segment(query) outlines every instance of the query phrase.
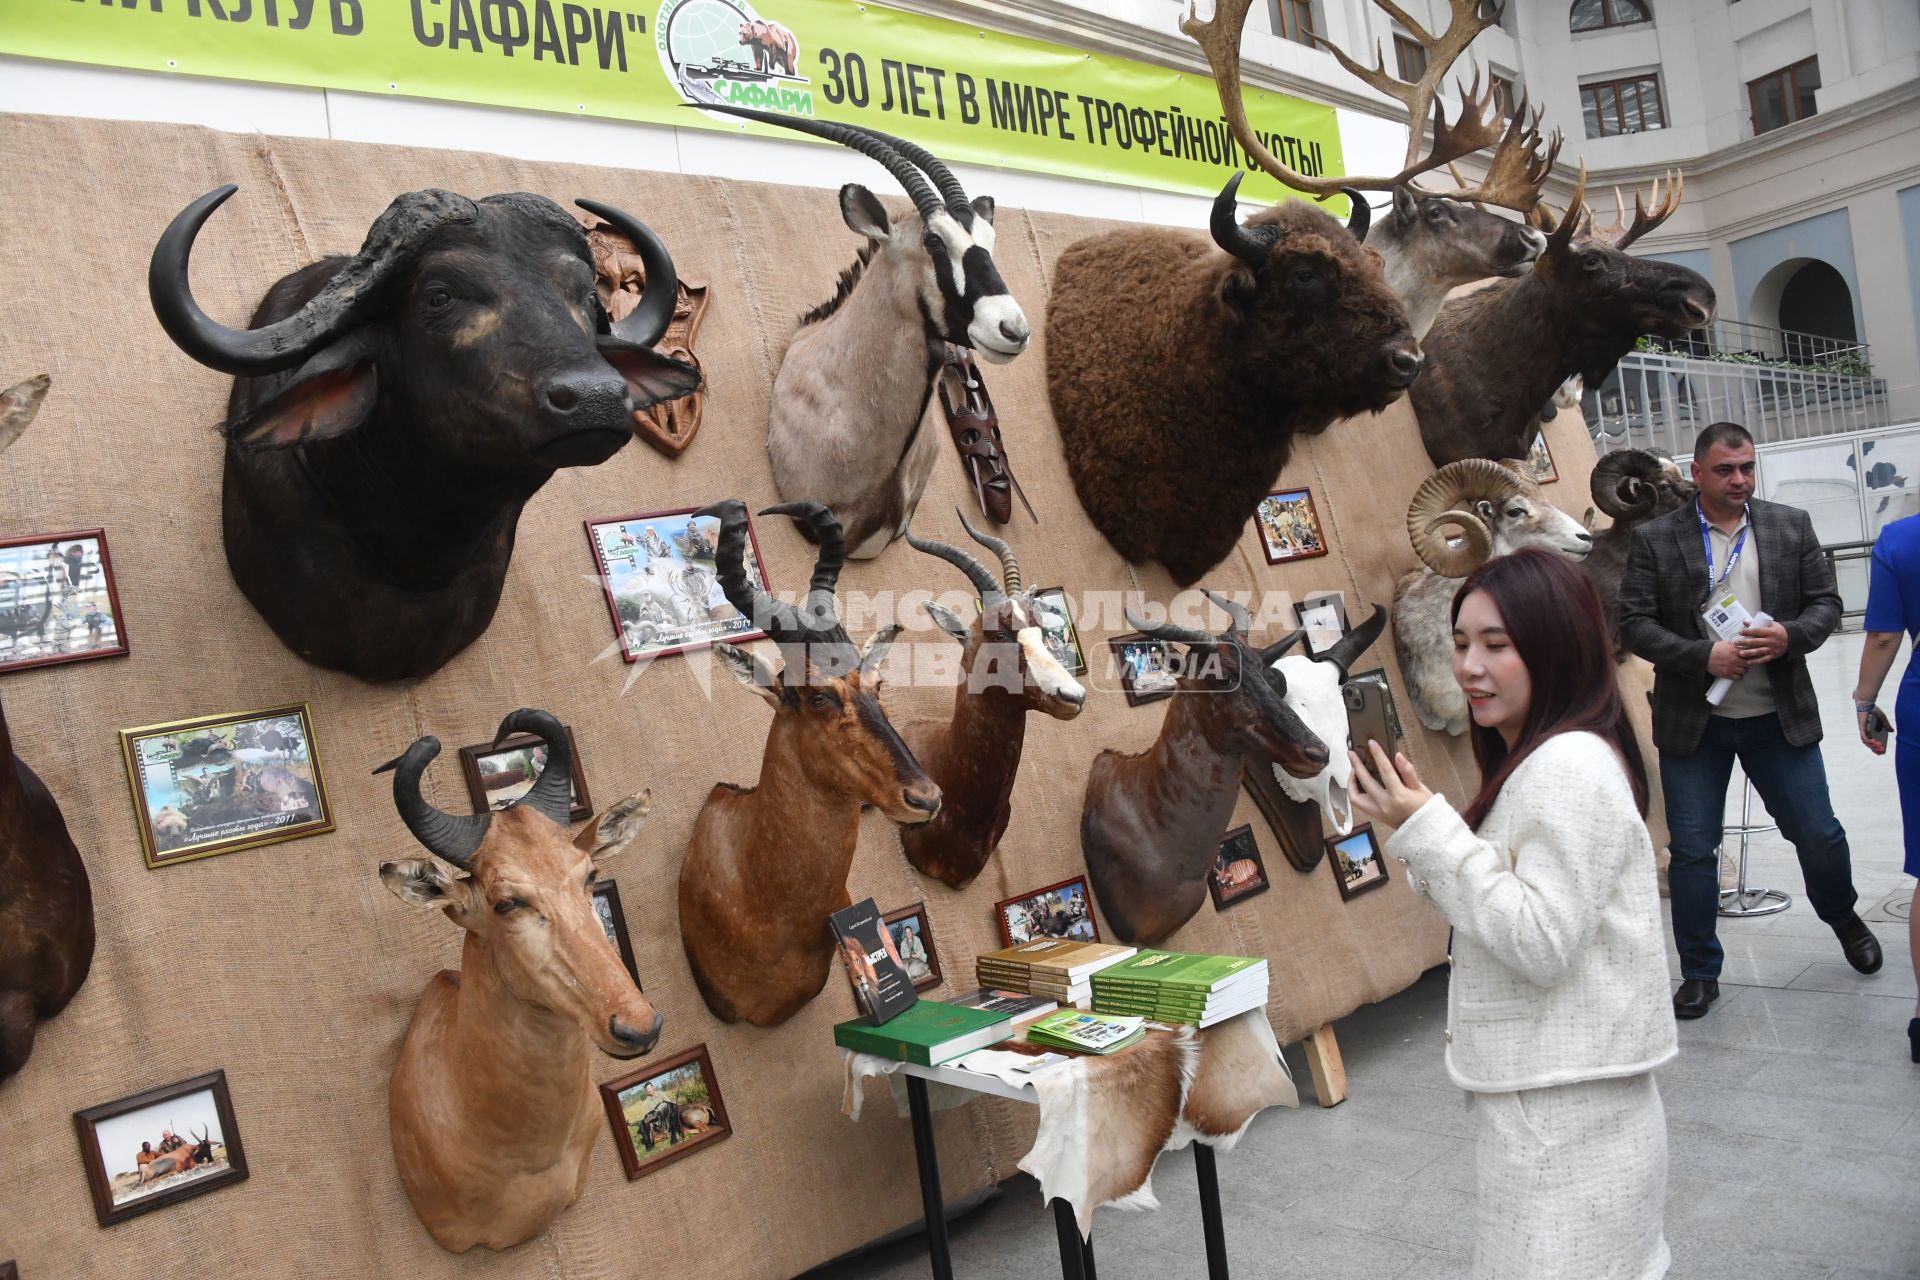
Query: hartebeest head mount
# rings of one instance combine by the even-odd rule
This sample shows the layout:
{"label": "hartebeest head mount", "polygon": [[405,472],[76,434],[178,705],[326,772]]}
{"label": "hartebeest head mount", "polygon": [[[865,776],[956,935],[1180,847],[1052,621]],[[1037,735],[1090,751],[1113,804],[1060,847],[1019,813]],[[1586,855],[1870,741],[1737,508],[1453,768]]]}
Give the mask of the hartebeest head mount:
{"label": "hartebeest head mount", "polygon": [[551,713],[523,708],[503,719],[495,743],[517,732],[532,732],[547,749],[547,764],[526,795],[498,812],[467,816],[446,814],[421,795],[421,775],[440,750],[438,738],[425,736],[376,772],[393,771],[395,804],[412,834],[437,859],[410,859],[380,863],[380,878],[401,901],[440,909],[487,948],[494,970],[516,999],[573,1021],[606,1053],[623,1059],[643,1055],[655,1045],[664,1019],[638,989],[600,923],[591,896],[600,861],[619,853],[637,836],[650,807],[650,791],[627,797],[593,819],[571,840],[567,828],[572,772],[568,734]]}
{"label": "hartebeest head mount", "polygon": [[1036,710],[1065,721],[1077,716],[1085,705],[1086,692],[1047,647],[1041,615],[1044,608],[1024,586],[1016,555],[1006,541],[980,532],[956,509],[962,527],[974,541],[997,554],[1002,569],[999,577],[964,550],[944,542],[919,539],[909,532],[906,539],[915,549],[948,562],[960,570],[980,594],[981,613],[970,627],[952,611],[932,600],[923,606],[934,622],[961,644],[970,693],[1013,696],[1023,710]]}
{"label": "hartebeest head mount", "polygon": [[749,650],[721,643],[714,650],[736,678],[775,709],[774,735],[790,735],[798,758],[792,761],[818,788],[874,805],[895,822],[927,822],[939,810],[941,791],[925,774],[888,719],[878,697],[881,681],[878,669],[900,627],[892,624],[875,632],[863,649],[856,649],[837,616],[833,592],[847,555],[840,523],[828,508],[817,502],[784,503],[764,509],[761,515],[784,514],[806,525],[819,547],[807,593],[798,607],[773,598],[751,581],[745,570],[747,511],[740,499],[726,499],[693,514],[719,519],[720,533],[715,557],[718,581],[729,603],[778,644],[784,663],[777,675]]}
{"label": "hartebeest head mount", "polygon": [[1250,752],[1273,762],[1295,777],[1312,778],[1328,765],[1329,746],[1304,723],[1287,699],[1287,678],[1272,665],[1298,637],[1297,633],[1262,649],[1254,649],[1246,639],[1251,620],[1244,607],[1207,589],[1204,594],[1229,615],[1230,626],[1218,635],[1168,622],[1149,623],[1126,611],[1129,624],[1152,638],[1188,646],[1179,679],[1180,695],[1206,698],[1205,713],[1226,731],[1220,747]]}

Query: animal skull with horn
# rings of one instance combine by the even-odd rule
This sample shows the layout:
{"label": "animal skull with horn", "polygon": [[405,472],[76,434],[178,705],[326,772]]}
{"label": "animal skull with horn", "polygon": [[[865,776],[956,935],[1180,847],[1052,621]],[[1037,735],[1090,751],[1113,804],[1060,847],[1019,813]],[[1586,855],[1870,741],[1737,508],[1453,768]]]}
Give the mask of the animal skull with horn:
{"label": "animal skull with horn", "polygon": [[1286,700],[1304,724],[1330,748],[1326,767],[1310,778],[1300,778],[1274,764],[1267,767],[1284,794],[1293,801],[1316,806],[1326,825],[1342,836],[1349,834],[1353,826],[1351,799],[1352,765],[1346,751],[1348,718],[1343,691],[1352,669],[1362,654],[1372,646],[1388,623],[1388,611],[1377,606],[1369,617],[1324,651],[1302,655],[1284,651],[1302,632],[1283,641],[1270,665],[1284,677]]}

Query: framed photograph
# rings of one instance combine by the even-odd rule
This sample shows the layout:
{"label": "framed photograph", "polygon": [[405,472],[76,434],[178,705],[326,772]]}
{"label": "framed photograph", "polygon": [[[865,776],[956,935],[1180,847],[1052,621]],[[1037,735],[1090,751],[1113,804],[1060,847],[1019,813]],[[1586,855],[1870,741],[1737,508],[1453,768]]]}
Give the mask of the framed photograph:
{"label": "framed photograph", "polygon": [[217,1071],[73,1113],[99,1224],[104,1227],[248,1178],[248,1170],[224,1073]]}
{"label": "framed photograph", "polygon": [[1558,481],[1557,469],[1543,432],[1537,432],[1527,459],[1537,482],[1543,485]]}
{"label": "framed photograph", "polygon": [[0,672],[121,655],[130,652],[103,529],[93,529],[53,535],[38,535],[0,541]]}
{"label": "framed photograph", "polygon": [[1306,642],[1312,653],[1318,654],[1332,647],[1349,630],[1343,592],[1330,592],[1305,596],[1294,605],[1295,625],[1306,631]]}
{"label": "framed photograph", "polygon": [[1216,910],[1221,910],[1231,903],[1256,895],[1270,887],[1251,826],[1244,824],[1227,832],[1220,843],[1208,886]]}
{"label": "framed photograph", "polygon": [[[536,735],[527,733],[511,735],[497,747],[488,742],[460,748],[460,762],[475,813],[501,810],[525,795],[544,769],[548,750]],[[572,766],[569,822],[581,822],[594,815],[586,785],[581,755],[570,726],[567,730]]]}
{"label": "framed photograph", "polygon": [[[587,521],[585,527],[595,555],[604,592],[624,659],[629,663],[705,648],[718,641],[741,644],[767,636],[728,604],[718,582],[715,560],[719,523],[715,517],[692,518],[693,507],[678,510]],[[769,591],[753,528],[749,520],[745,569],[750,581]]]}
{"label": "framed photograph", "polygon": [[153,868],[326,832],[335,829],[308,703],[278,708],[164,723],[120,731],[120,738],[147,866]]}
{"label": "framed photograph", "polygon": [[1392,691],[1392,687],[1384,667],[1377,667],[1354,673],[1348,677],[1348,683],[1363,681],[1376,683],[1386,691],[1386,703],[1396,741],[1404,739],[1405,735]]}
{"label": "framed photograph", "polygon": [[669,1058],[651,1060],[634,1072],[598,1086],[627,1177],[634,1180],[706,1144],[723,1139],[732,1133],[707,1047],[702,1043]]}
{"label": "framed photograph", "polygon": [[639,977],[622,905],[616,883],[612,878],[595,880],[591,892],[593,907],[603,930],[614,945],[637,988],[644,989]]}
{"label": "framed photograph", "polygon": [[11,1259],[0,1263],[0,1280],[20,1280],[16,1262]]}
{"label": "framed photograph", "polygon": [[1044,643],[1053,655],[1072,675],[1078,676],[1086,674],[1087,665],[1064,588],[1037,589],[1032,595],[1038,610]]}
{"label": "framed photograph", "polygon": [[1109,638],[1114,672],[1130,707],[1172,696],[1176,689],[1176,661],[1167,643],[1139,632]]}
{"label": "framed photograph", "polygon": [[1003,947],[1016,945],[1040,937],[1056,937],[1091,942],[1101,942],[1085,876],[1076,876],[1052,885],[996,903],[996,915]]}
{"label": "framed photograph", "polygon": [[1309,488],[1276,491],[1261,501],[1255,515],[1267,561],[1273,564],[1327,555],[1327,546]]}
{"label": "framed photograph", "polygon": [[1388,878],[1387,868],[1370,824],[1360,824],[1346,837],[1329,837],[1326,843],[1329,864],[1333,871],[1343,899],[1347,900],[1385,884]]}
{"label": "framed photograph", "polygon": [[896,955],[915,991],[921,991],[939,985],[943,979],[929,920],[922,901],[885,914],[882,918]]}

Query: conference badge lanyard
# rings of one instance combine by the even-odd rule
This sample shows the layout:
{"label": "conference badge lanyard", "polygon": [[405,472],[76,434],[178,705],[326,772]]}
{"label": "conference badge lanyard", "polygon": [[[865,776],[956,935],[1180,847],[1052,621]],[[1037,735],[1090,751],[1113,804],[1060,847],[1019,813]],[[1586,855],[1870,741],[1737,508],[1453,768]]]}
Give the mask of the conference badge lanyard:
{"label": "conference badge lanyard", "polygon": [[1711,631],[1721,640],[1733,640],[1752,620],[1752,615],[1731,588],[1725,589],[1752,528],[1750,507],[1745,510],[1746,520],[1731,548],[1725,568],[1717,578],[1713,571],[1714,558],[1710,527],[1702,509],[1697,504],[1696,511],[1699,522],[1707,567],[1708,603],[1703,612],[1703,617]]}

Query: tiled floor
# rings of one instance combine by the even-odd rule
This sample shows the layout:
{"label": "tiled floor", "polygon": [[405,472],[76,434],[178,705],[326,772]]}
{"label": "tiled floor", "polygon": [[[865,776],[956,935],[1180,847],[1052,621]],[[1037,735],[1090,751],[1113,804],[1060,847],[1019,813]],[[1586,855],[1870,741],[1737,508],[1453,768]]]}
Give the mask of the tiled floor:
{"label": "tiled floor", "polygon": [[[1672,1280],[1873,1280],[1920,1276],[1920,1067],[1908,1062],[1904,1027],[1914,1010],[1915,980],[1903,922],[1886,911],[1909,901],[1914,882],[1901,874],[1901,832],[1891,758],[1872,758],[1857,741],[1849,701],[1862,641],[1841,634],[1811,661],[1828,723],[1824,748],[1837,812],[1850,833],[1861,912],[1881,938],[1887,960],[1880,974],[1862,978],[1843,962],[1832,934],[1801,900],[1797,863],[1777,834],[1756,838],[1749,882],[1787,890],[1796,900],[1786,913],[1720,924],[1727,959],[1720,1001],[1705,1019],[1680,1024],[1681,1056],[1660,1075],[1670,1128],[1671,1191],[1665,1228],[1675,1257]],[[1467,1277],[1474,1189],[1470,1117],[1440,1063],[1446,977],[1436,970],[1406,992],[1357,1013],[1337,1025],[1352,1097],[1337,1108],[1266,1112],[1235,1151],[1220,1159],[1228,1250],[1236,1277],[1315,1280],[1462,1280]],[[1152,1182],[1163,1207],[1150,1213],[1098,1212],[1094,1239],[1101,1280],[1204,1276],[1193,1159],[1184,1151],[1162,1157]],[[1052,1217],[1025,1176],[1007,1183],[999,1199],[953,1224],[955,1274],[967,1280],[1032,1280],[1054,1274],[1058,1261]],[[921,1235],[816,1272],[824,1280],[915,1280],[928,1274]],[[1307,1093],[1304,1063],[1292,1049],[1287,1056]]]}

